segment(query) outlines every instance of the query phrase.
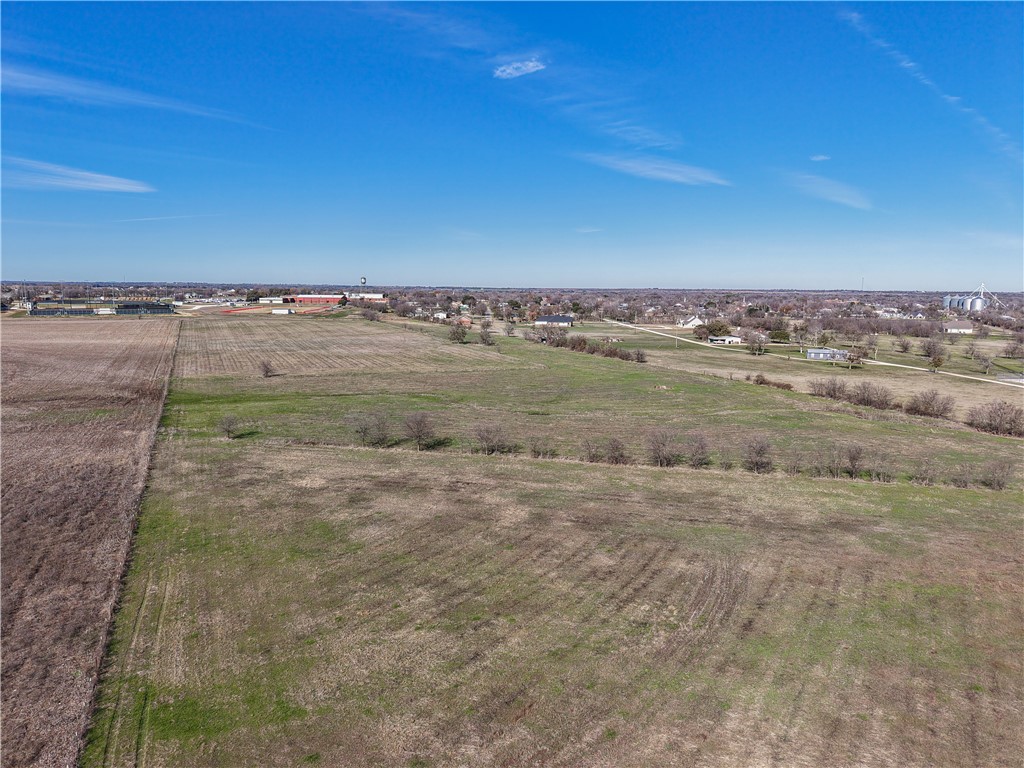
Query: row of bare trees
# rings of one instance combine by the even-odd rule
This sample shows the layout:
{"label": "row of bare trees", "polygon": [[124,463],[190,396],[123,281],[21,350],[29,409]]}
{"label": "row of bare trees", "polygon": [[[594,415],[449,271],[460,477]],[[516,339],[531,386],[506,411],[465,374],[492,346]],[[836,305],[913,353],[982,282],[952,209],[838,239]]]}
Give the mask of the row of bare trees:
{"label": "row of bare trees", "polygon": [[588,338],[580,334],[568,334],[563,328],[554,328],[540,332],[529,330],[523,332],[524,339],[538,343],[545,343],[549,346],[554,347],[566,348],[572,351],[641,363],[647,363],[647,355],[645,350],[641,349],[630,350],[618,347],[611,343]]}
{"label": "row of bare trees", "polygon": [[[903,405],[896,401],[893,392],[884,386],[863,381],[851,386],[841,379],[832,377],[827,379],[814,379],[809,384],[809,391],[812,395],[880,409],[901,409],[911,415],[951,419],[957,403],[952,396],[941,394],[936,388],[913,394]],[[972,408],[967,414],[966,423],[975,429],[1001,435],[1024,436],[1024,407],[1004,401],[995,401]]]}

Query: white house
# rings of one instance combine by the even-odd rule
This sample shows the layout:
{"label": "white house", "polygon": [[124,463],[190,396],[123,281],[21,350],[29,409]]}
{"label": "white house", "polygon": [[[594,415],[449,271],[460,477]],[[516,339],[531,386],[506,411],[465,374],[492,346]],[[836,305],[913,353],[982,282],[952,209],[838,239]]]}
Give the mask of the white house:
{"label": "white house", "polygon": [[572,315],[545,315],[538,316],[534,322],[534,326],[547,327],[572,327],[573,323],[573,319]]}
{"label": "white house", "polygon": [[943,323],[942,328],[944,333],[953,334],[973,334],[974,330],[973,324],[969,321],[953,321]]}
{"label": "white house", "polygon": [[743,340],[740,336],[729,335],[725,336],[708,336],[708,342],[712,344],[727,345],[742,344]]}
{"label": "white house", "polygon": [[694,315],[682,320],[677,321],[676,326],[685,329],[692,329],[702,325],[706,324],[704,320],[698,316]]}
{"label": "white house", "polygon": [[271,314],[276,315],[287,315],[294,314],[296,310],[289,308],[271,308]]}
{"label": "white house", "polygon": [[806,359],[811,360],[842,361],[847,360],[849,354],[847,350],[840,350],[829,348],[812,348],[806,350]]}

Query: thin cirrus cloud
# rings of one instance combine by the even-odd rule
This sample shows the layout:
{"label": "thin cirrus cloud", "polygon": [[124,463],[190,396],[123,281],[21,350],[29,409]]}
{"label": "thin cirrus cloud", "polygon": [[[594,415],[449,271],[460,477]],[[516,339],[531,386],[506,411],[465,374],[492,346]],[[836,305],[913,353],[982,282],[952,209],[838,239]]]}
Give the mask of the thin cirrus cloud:
{"label": "thin cirrus cloud", "polygon": [[860,210],[870,210],[872,206],[871,202],[862,192],[851,186],[835,180],[812,174],[793,173],[788,175],[788,180],[791,186],[809,196]]}
{"label": "thin cirrus cloud", "polygon": [[954,110],[970,118],[993,142],[1000,151],[1019,162],[1024,161],[1020,147],[1003,131],[992,123],[979,111],[964,104],[962,98],[947,93],[923,71],[920,65],[891,43],[875,34],[862,15],[851,11],[844,11],[838,15],[873,45],[884,52],[905,72],[915,80],[930,90]]}
{"label": "thin cirrus cloud", "polygon": [[546,69],[546,65],[536,59],[514,62],[496,67],[493,72],[493,77],[499,79],[507,80],[516,78]]}
{"label": "thin cirrus cloud", "polygon": [[111,192],[146,193],[156,191],[153,187],[143,182],[64,166],[21,158],[5,158],[5,163],[8,167],[4,174],[3,183],[5,187],[25,189]]}
{"label": "thin cirrus cloud", "polygon": [[637,177],[688,185],[711,185],[732,186],[729,182],[711,170],[683,164],[672,160],[651,156],[630,156],[592,153],[580,155],[580,159],[606,168]]}
{"label": "thin cirrus cloud", "polygon": [[99,106],[126,106],[156,109],[234,122],[244,122],[224,111],[199,106],[95,81],[72,77],[15,65],[5,65],[2,74],[2,89],[5,94],[19,93],[32,96]]}
{"label": "thin cirrus cloud", "polygon": [[812,155],[809,159],[814,162],[822,162],[827,161],[832,159],[829,155],[821,154],[817,154],[816,155]]}

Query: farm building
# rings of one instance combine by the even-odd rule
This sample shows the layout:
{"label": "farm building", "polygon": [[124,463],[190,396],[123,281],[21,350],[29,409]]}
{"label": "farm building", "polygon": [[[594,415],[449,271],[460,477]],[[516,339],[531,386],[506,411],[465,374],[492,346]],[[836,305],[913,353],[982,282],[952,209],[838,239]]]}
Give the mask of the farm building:
{"label": "farm building", "polygon": [[712,344],[727,345],[741,344],[743,341],[741,337],[732,335],[725,336],[708,336],[708,342]]}
{"label": "farm building", "polygon": [[545,327],[573,327],[573,315],[544,315],[538,316],[534,322],[534,326]]}
{"label": "farm building", "polygon": [[277,296],[273,297],[260,297],[257,302],[262,305],[283,304],[292,302],[287,302],[286,298],[282,296]]}
{"label": "farm building", "polygon": [[296,310],[289,308],[275,308],[271,309],[271,315],[285,315],[294,314]]}
{"label": "farm building", "polygon": [[353,292],[345,294],[349,301],[359,301],[373,303],[386,303],[387,299],[386,294],[382,293]]}
{"label": "farm building", "polygon": [[969,321],[953,321],[943,323],[942,327],[943,333],[958,334],[973,334],[974,330],[973,324]]}
{"label": "farm building", "polygon": [[811,360],[844,361],[848,358],[848,351],[829,348],[814,348],[806,350],[806,359]]}

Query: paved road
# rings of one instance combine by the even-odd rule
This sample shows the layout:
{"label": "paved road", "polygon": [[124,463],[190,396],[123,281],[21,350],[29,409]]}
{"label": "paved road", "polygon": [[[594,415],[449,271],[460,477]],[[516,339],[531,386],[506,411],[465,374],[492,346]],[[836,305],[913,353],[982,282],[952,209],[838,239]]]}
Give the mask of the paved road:
{"label": "paved road", "polygon": [[[966,379],[985,383],[1010,387],[1019,390],[1024,390],[1024,385],[991,379],[945,371],[933,371],[927,368],[873,360],[864,360],[864,364],[893,367]],[[604,322],[626,327],[631,329],[666,337],[692,344],[717,350],[747,353],[745,349],[734,346],[716,345],[680,336],[642,327],[627,323],[605,319]],[[819,361],[808,361],[801,358],[790,358],[786,359],[812,363],[816,363]],[[781,358],[782,356],[767,351],[765,354]]]}

